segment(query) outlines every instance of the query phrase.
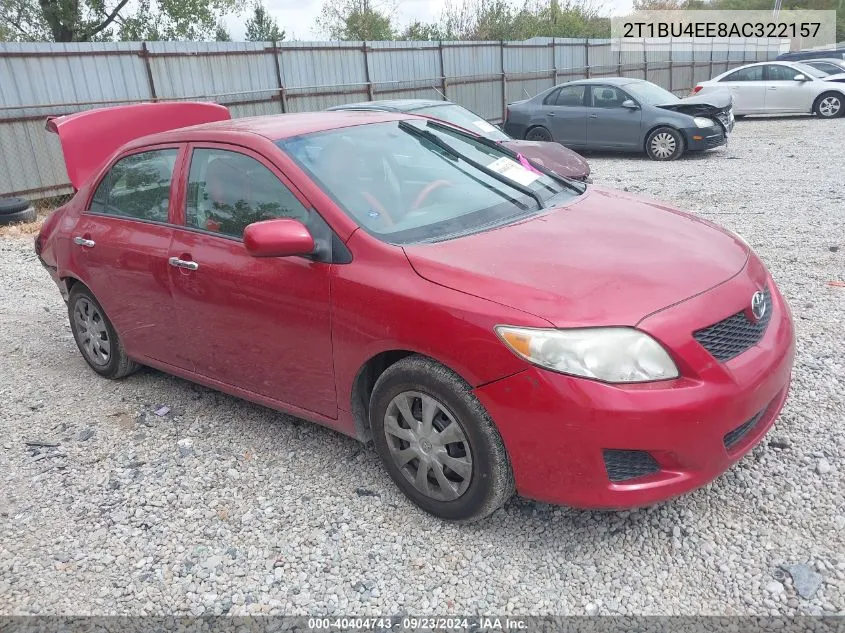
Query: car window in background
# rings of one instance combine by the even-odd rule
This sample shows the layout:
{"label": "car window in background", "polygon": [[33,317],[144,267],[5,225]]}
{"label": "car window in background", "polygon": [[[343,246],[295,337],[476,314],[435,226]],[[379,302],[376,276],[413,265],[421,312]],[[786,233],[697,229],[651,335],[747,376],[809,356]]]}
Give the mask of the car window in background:
{"label": "car window in background", "polygon": [[178,150],[174,148],[137,153],[119,160],[109,171],[100,183],[90,203],[90,211],[105,214],[157,222],[168,222],[168,216],[171,181]]}
{"label": "car window in background", "polygon": [[622,103],[628,99],[628,95],[623,91],[615,87],[598,85],[591,85],[591,96],[590,105],[595,108],[616,108],[621,107]]}
{"label": "car window in background", "polygon": [[763,66],[753,66],[736,71],[722,78],[720,81],[730,82],[749,81],[763,81]]}
{"label": "car window in background", "polygon": [[576,107],[584,105],[584,96],[586,87],[583,83],[578,85],[564,86],[559,90],[550,104],[565,107]]}
{"label": "car window in background", "polygon": [[[400,244],[449,238],[516,220],[537,212],[554,197],[556,204],[562,204],[577,194],[552,178],[526,169],[500,149],[475,142],[465,135],[429,125],[421,120],[410,119],[403,122],[375,123],[309,134],[278,141],[277,145],[291,156],[337,204],[365,230],[387,241]],[[470,164],[467,159],[501,175],[496,177]],[[447,143],[454,151],[439,146],[438,142]],[[430,132],[439,142],[423,137]],[[411,124],[416,132],[402,128]],[[539,206],[535,195],[544,203]]]}
{"label": "car window in background", "polygon": [[796,63],[795,65],[799,70],[801,72],[807,75],[818,78],[822,78],[828,75],[823,71],[803,63]]}
{"label": "car window in background", "polygon": [[806,64],[822,72],[826,75],[837,74],[845,72],[845,67],[840,67],[836,65],[829,62],[815,62]]}
{"label": "car window in background", "polygon": [[294,195],[269,169],[253,158],[237,152],[215,149],[195,149],[191,158],[186,206],[186,223],[188,227],[209,231],[237,238],[241,237],[246,226],[254,222],[277,218],[291,218],[307,222],[309,213]]}
{"label": "car window in background", "polygon": [[652,105],[662,105],[674,103],[680,100],[677,96],[665,89],[659,86],[649,82],[638,82],[625,85],[625,89],[636,99],[641,102]]}
{"label": "car window in background", "polygon": [[418,114],[440,119],[495,141],[502,141],[511,140],[509,136],[496,127],[469,110],[454,104],[443,104],[445,105],[428,106],[412,110],[409,114]]}

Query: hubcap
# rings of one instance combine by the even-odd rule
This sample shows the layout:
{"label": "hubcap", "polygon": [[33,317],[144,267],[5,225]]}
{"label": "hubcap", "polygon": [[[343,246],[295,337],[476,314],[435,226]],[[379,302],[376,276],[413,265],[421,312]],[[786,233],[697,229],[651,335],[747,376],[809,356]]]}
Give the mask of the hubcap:
{"label": "hubcap", "polygon": [[674,137],[668,133],[664,132],[656,135],[652,138],[651,145],[652,153],[660,158],[667,158],[675,152],[677,145]]}
{"label": "hubcap", "polygon": [[819,105],[819,110],[822,115],[828,117],[834,116],[840,111],[841,103],[837,97],[829,96],[821,101]]}
{"label": "hubcap", "polygon": [[111,345],[104,319],[98,310],[86,298],[79,298],[76,303],[73,315],[75,328],[78,339],[88,360],[99,366],[103,366],[109,363]]}
{"label": "hubcap", "polygon": [[384,433],[394,462],[404,476],[418,491],[435,500],[448,501],[456,499],[466,492],[472,477],[472,454],[464,430],[444,405],[429,395],[412,391],[405,391],[391,399],[384,417]]}

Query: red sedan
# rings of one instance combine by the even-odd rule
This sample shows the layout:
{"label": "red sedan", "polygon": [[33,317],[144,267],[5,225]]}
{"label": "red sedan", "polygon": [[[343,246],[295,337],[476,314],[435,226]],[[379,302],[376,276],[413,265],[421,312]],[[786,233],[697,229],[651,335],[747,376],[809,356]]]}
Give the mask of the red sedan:
{"label": "red sedan", "polygon": [[717,477],[759,442],[777,418],[787,396],[794,354],[794,333],[789,308],[762,262],[741,239],[724,229],[648,199],[568,180],[520,160],[506,148],[440,122],[397,113],[329,112],[231,120],[221,106],[184,103],[140,105],[96,110],[52,120],[47,126],[58,133],[77,195],[49,217],[36,240],[35,249],[67,302],[71,328],[82,355],[96,373],[119,379],[143,364],[324,425],[375,445],[391,478],[419,507],[449,520],[477,520],[501,506],[515,491],[532,499],[587,508],[619,508],[650,504],[694,489]]}

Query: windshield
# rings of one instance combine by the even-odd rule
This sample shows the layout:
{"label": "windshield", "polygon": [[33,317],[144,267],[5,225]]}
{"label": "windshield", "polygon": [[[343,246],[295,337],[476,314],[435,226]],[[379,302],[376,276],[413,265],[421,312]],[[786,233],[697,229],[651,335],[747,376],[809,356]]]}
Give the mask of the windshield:
{"label": "windshield", "polygon": [[569,184],[525,167],[497,144],[472,137],[431,121],[408,120],[369,124],[303,135],[278,141],[277,145],[291,156],[337,204],[365,230],[390,243],[400,244],[447,239],[501,225],[535,214],[547,207],[562,204],[584,190],[580,184]]}
{"label": "windshield", "polygon": [[803,63],[796,62],[794,65],[797,68],[803,73],[813,77],[820,78],[826,77],[827,73],[818,69]]}
{"label": "windshield", "polygon": [[496,127],[469,110],[454,104],[443,104],[415,109],[410,113],[433,117],[453,124],[457,126],[495,141],[502,141],[511,140],[509,136]]}
{"label": "windshield", "polygon": [[674,103],[680,100],[677,96],[659,86],[649,82],[635,82],[623,86],[624,89],[631,93],[634,97],[647,104],[652,105],[664,105]]}

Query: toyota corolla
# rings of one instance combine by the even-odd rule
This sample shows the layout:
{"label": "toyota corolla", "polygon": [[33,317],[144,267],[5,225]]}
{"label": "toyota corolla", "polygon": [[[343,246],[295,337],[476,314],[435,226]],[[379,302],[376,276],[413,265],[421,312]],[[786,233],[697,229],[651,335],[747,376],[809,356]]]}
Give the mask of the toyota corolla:
{"label": "toyota corolla", "polygon": [[780,413],[789,389],[795,340],[789,308],[765,266],[741,238],[717,226],[650,199],[566,179],[521,160],[506,147],[436,121],[401,113],[329,112],[230,120],[225,108],[208,104],[138,104],[95,110],[50,120],[47,127],[59,135],[76,196],[49,217],[35,242],[36,251],[67,302],[70,325],[80,352],[92,370],[107,379],[123,378],[142,364],[319,423],[374,445],[391,479],[415,504],[441,518],[466,521],[487,516],[515,493],[537,500],[586,508],[623,508],[650,504],[693,490],[720,475],[762,439]]}

